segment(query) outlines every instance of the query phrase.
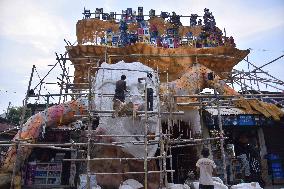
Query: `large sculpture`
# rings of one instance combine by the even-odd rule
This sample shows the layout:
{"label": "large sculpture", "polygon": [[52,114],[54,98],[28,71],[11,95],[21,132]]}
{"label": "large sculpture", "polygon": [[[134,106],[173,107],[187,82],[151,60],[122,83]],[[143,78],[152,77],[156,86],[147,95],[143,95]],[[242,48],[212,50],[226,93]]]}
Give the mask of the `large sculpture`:
{"label": "large sculpture", "polygon": [[[50,107],[44,111],[36,114],[27,120],[27,121],[23,126],[22,130],[18,132],[16,136],[12,139],[15,141],[19,139],[23,140],[36,141],[40,136],[44,129],[48,127],[59,127],[66,124],[73,122],[77,119],[75,115],[84,115],[88,108],[87,99],[80,99],[72,101],[66,103]],[[16,155],[17,151],[15,146],[11,146],[8,150],[6,155],[6,159],[2,162],[1,171],[4,172],[12,172],[14,167],[15,166],[18,172],[20,166],[23,162],[29,155],[33,147],[23,146],[19,149],[18,159],[20,160],[17,161],[18,165],[15,164],[16,160]]]}

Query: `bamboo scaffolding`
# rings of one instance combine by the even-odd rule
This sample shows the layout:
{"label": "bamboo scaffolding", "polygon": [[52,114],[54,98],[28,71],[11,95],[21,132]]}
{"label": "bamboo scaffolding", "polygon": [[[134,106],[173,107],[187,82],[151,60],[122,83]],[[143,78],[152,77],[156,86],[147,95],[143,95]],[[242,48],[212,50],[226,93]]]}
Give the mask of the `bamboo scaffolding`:
{"label": "bamboo scaffolding", "polygon": [[[284,82],[281,81],[276,79],[275,80],[271,80],[266,78],[262,78],[255,75],[249,75],[243,74],[242,77],[235,77],[235,82],[238,81],[243,85],[248,86],[245,83],[245,80],[249,80],[253,80],[263,84],[279,90],[284,90],[280,88],[272,85],[268,83],[268,82],[276,84],[283,86]],[[243,78],[244,82],[241,82],[241,78],[242,80]],[[240,73],[245,73],[242,71],[240,71]],[[250,79],[246,78],[247,75]],[[251,86],[250,88],[252,88]]]}
{"label": "bamboo scaffolding", "polygon": [[281,85],[284,83],[277,81],[279,80],[273,80],[271,79],[258,77],[251,75],[247,74],[249,75],[242,77],[234,77],[234,79],[243,79],[251,81],[257,81],[255,80],[261,81],[267,83],[265,82],[272,83]]}
{"label": "bamboo scaffolding", "polygon": [[[144,187],[147,188],[148,182],[148,174],[159,173],[160,175],[160,189],[164,184],[167,188],[167,173],[173,174],[172,165],[170,170],[166,170],[166,159],[168,158],[172,161],[172,155],[167,155],[167,150],[173,148],[187,147],[201,145],[205,142],[217,140],[220,140],[221,144],[221,151],[223,163],[224,175],[226,180],[226,166],[224,162],[225,157],[224,148],[224,140],[227,139],[224,135],[222,126],[220,108],[225,107],[235,107],[230,105],[224,106],[220,105],[239,99],[233,99],[242,96],[245,97],[252,97],[244,99],[284,99],[284,94],[251,94],[229,95],[218,95],[214,89],[215,94],[179,95],[172,95],[173,102],[180,106],[207,106],[211,108],[217,108],[218,112],[218,122],[221,136],[212,138],[170,140],[168,136],[171,136],[171,129],[169,129],[169,133],[164,134],[162,131],[161,119],[161,115],[169,115],[168,123],[172,124],[173,116],[176,115],[183,115],[185,112],[173,112],[171,108],[169,112],[161,112],[159,98],[160,96],[158,88],[160,83],[158,79],[157,91],[158,111],[148,111],[147,106],[146,106],[145,111],[138,111],[139,116],[144,116],[146,120],[144,127],[145,135],[98,135],[92,130],[91,125],[93,117],[93,113],[113,113],[113,110],[93,110],[90,105],[94,94],[96,94],[100,97],[111,97],[115,94],[96,93],[92,90],[91,81],[92,79],[90,69],[119,70],[147,72],[146,71],[131,69],[116,69],[99,67],[98,61],[99,63],[101,57],[87,56],[76,58],[66,58],[66,51],[64,55],[57,59],[57,63],[53,65],[46,75],[41,79],[34,89],[45,82],[43,81],[51,71],[59,64],[62,69],[60,91],[58,94],[41,94],[26,96],[25,101],[27,101],[28,97],[51,97],[56,96],[60,99],[62,97],[67,98],[67,96],[88,96],[89,105],[88,106],[88,114],[84,115],[74,115],[77,117],[88,117],[89,121],[87,133],[87,137],[88,141],[85,143],[64,143],[60,144],[48,143],[28,143],[26,139],[20,139],[16,141],[0,141],[0,146],[16,146],[18,151],[19,148],[24,146],[31,147],[49,148],[49,149],[73,151],[77,149],[65,148],[61,147],[67,147],[78,146],[87,147],[87,159],[63,159],[63,161],[78,161],[87,162],[87,180],[88,188],[90,188],[90,174],[103,175],[136,174],[144,174],[145,178],[144,183]],[[119,158],[115,157],[101,158],[91,158],[91,145],[102,145],[123,147],[123,145],[129,143],[136,145],[144,145],[144,157],[138,158]],[[127,172],[101,173],[91,172],[90,167],[90,161],[101,161],[104,160],[144,160],[144,172]],[[232,80],[241,84],[242,88],[253,88],[248,86],[244,80],[255,81],[262,83],[273,83],[283,85],[283,81],[276,78],[261,69],[263,67],[257,67],[248,61],[247,61],[249,65],[253,65],[256,69],[248,72],[235,70],[232,72],[237,74],[232,76]],[[88,83],[81,83],[71,84],[65,65],[67,60],[87,60],[91,61],[86,65],[96,65],[90,67],[88,71]],[[111,57],[143,56],[152,57],[175,57],[179,58],[186,57],[202,57],[207,56],[223,58],[236,58],[230,56],[207,54],[181,55],[180,54],[170,55],[139,54],[119,55],[109,55],[105,54],[105,61],[107,60],[106,56]],[[105,143],[92,141],[92,137],[144,137],[144,141],[132,141]],[[151,135],[147,135],[147,120],[150,115],[158,115],[158,120],[159,134]],[[75,85],[88,85],[88,93],[63,93],[63,89],[71,89]],[[215,98],[217,100],[188,103],[176,103],[174,99],[179,97],[184,98],[197,98],[200,100],[211,98]],[[160,156],[152,157],[148,157],[148,145],[159,144]],[[148,170],[148,160],[157,159],[161,162],[159,171],[152,171]],[[263,73],[274,79],[261,78],[257,76],[256,73]],[[15,167],[14,165],[11,187],[13,183],[13,178],[15,175]],[[149,137],[158,137],[158,139],[152,140],[148,140]],[[157,68],[157,71],[152,71],[159,77],[159,72]],[[165,147],[165,141],[166,141],[169,146],[170,147]],[[15,166],[18,160],[18,155],[17,153]],[[233,100],[221,100],[221,98],[227,99],[231,99]],[[145,90],[146,94],[143,96],[147,97],[147,90]],[[96,64],[92,60],[98,60]],[[243,75],[243,77],[237,77],[237,75]],[[20,125],[20,131],[21,133],[22,124]],[[210,105],[216,102],[216,105]],[[72,63],[73,65],[77,65],[76,63]],[[65,78],[67,82],[63,82]],[[255,76],[251,75],[253,72]],[[31,84],[29,83],[29,89]]]}
{"label": "bamboo scaffolding", "polygon": [[[284,94],[281,93],[277,94],[273,94],[269,93],[267,94],[249,94],[231,95],[219,95],[219,98],[233,98],[243,96],[251,96],[262,97],[262,96],[267,98],[272,97],[270,98],[279,97],[284,97]],[[39,97],[56,96],[62,96],[75,95],[79,95],[83,96],[84,95],[88,95],[88,93],[70,93],[60,94],[55,93],[53,94],[41,94],[31,95],[28,97]],[[213,94],[195,94],[193,95],[173,95],[173,97],[178,98],[176,97],[193,98],[215,98],[217,97]],[[111,97],[114,96],[114,93],[104,93],[106,94],[98,93],[94,93],[96,92],[92,93],[95,94],[107,96]],[[126,95],[129,96],[134,96],[132,95]]]}
{"label": "bamboo scaffolding", "polygon": [[282,83],[284,83],[283,81],[273,76],[267,72],[256,66],[252,63],[249,61],[245,59],[243,60],[245,61],[251,65],[257,70],[259,70],[263,72],[264,72],[264,74],[268,75],[270,77]]}
{"label": "bamboo scaffolding", "polygon": [[[216,104],[215,100],[214,102],[208,101],[204,101],[202,102],[193,102],[181,103],[177,103],[178,106],[210,106],[212,104]],[[238,99],[233,99],[229,100],[220,100],[218,101],[220,104],[224,104],[228,103],[226,104],[236,101],[240,100]],[[284,95],[283,97],[272,97],[274,98],[268,97],[262,97],[262,99],[284,99]],[[243,98],[246,100],[259,100],[259,98]]]}
{"label": "bamboo scaffolding", "polygon": [[[0,146],[2,145],[9,146],[16,145],[20,143],[22,147],[23,146],[31,146],[35,147],[46,146],[62,146],[60,147],[67,146],[85,146],[89,143],[85,142],[86,143],[29,143],[17,141],[0,141]],[[168,141],[173,144],[177,143],[198,142],[214,140],[218,140],[221,138],[219,137],[211,137],[212,138],[193,139],[195,138],[189,139],[183,139],[175,140],[177,139],[172,140]],[[143,144],[143,141],[126,141],[124,142],[120,142],[106,143],[108,142],[102,143],[92,143],[90,144],[97,145],[114,145],[128,143],[134,143]],[[158,140],[150,140],[147,142],[157,143],[160,141]],[[158,135],[146,135],[148,137],[151,136],[160,136]],[[105,136],[113,136],[111,135],[102,135]],[[166,134],[162,136],[170,136],[168,135],[170,134],[166,135]],[[143,137],[146,136],[144,135],[139,135]],[[133,135],[131,136],[135,136],[137,135]],[[226,140],[226,137],[222,137],[225,138]]]}

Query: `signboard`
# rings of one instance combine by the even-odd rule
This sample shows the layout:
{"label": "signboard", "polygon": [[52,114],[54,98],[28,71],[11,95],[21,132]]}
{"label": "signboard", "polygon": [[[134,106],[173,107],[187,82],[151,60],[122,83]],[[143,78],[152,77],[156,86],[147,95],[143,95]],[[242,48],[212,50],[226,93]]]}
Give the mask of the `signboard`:
{"label": "signboard", "polygon": [[238,125],[243,126],[253,126],[257,125],[255,123],[255,117],[252,115],[239,115],[238,118]]}
{"label": "signboard", "polygon": [[[254,115],[243,114],[239,115],[223,115],[221,116],[222,124],[225,127],[243,127],[262,126],[266,126],[273,125],[274,123],[274,121],[265,117],[261,115]],[[205,124],[210,128],[214,128],[212,127],[218,128],[218,116],[216,115],[213,116],[213,115],[208,114],[204,116],[204,117]]]}

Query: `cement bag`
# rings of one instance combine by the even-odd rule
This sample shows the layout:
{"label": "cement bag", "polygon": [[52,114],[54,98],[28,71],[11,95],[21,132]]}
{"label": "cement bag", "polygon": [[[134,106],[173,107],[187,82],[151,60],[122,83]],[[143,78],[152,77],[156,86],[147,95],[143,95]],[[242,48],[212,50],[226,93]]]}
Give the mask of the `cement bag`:
{"label": "cement bag", "polygon": [[231,189],[262,189],[262,186],[261,188],[258,182],[252,182],[250,183],[243,183],[231,186]]}
{"label": "cement bag", "polygon": [[[77,189],[85,189],[89,188],[87,186],[87,175],[85,174],[81,174],[79,177],[80,180],[78,186],[77,184]],[[99,186],[97,186],[96,176],[94,175],[90,175],[90,188],[93,189],[101,189],[101,187]]]}
{"label": "cement bag", "polygon": [[227,189],[229,188],[225,185],[219,182],[213,181],[214,185],[214,189]]}
{"label": "cement bag", "polygon": [[133,179],[129,179],[125,181],[121,184],[123,185],[120,185],[119,189],[138,189],[143,188],[143,185],[137,181]]}
{"label": "cement bag", "polygon": [[168,185],[168,189],[190,189],[190,188],[187,184],[183,184],[185,185],[179,184],[169,183]]}
{"label": "cement bag", "polygon": [[218,182],[222,184],[224,184],[222,180],[218,177],[212,177],[213,181]]}
{"label": "cement bag", "polygon": [[[213,181],[214,185],[214,189],[227,189],[229,188],[225,185],[219,182]],[[193,188],[195,189],[199,189],[199,182],[193,182]]]}
{"label": "cement bag", "polygon": [[132,189],[134,188],[128,185],[120,185],[119,189]]}

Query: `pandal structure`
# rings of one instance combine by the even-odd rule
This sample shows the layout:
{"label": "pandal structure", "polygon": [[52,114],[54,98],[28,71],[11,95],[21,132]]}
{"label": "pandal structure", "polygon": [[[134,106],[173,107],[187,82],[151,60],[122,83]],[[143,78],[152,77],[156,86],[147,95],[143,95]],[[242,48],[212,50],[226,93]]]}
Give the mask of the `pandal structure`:
{"label": "pandal structure", "polygon": [[[11,188],[20,188],[20,167],[31,152],[33,147],[39,147],[64,150],[86,151],[86,157],[67,159],[63,161],[80,162],[86,162],[87,185],[90,189],[90,175],[95,173],[99,184],[104,182],[103,176],[108,175],[107,179],[120,175],[144,175],[144,188],[160,188],[168,186],[168,180],[173,181],[171,148],[198,145],[213,140],[220,140],[224,174],[226,179],[226,169],[224,147],[225,136],[223,132],[220,111],[221,106],[226,107],[233,106],[241,108],[250,113],[260,113],[275,120],[279,120],[283,113],[277,106],[263,102],[262,98],[283,98],[283,94],[239,94],[225,83],[235,83],[240,85],[242,90],[254,89],[246,83],[245,80],[254,81],[258,84],[262,82],[275,88],[274,84],[282,87],[284,82],[263,71],[261,67],[257,67],[247,60],[248,64],[256,68],[248,72],[232,70],[233,66],[242,60],[248,55],[249,51],[242,51],[230,46],[217,46],[209,48],[197,48],[198,41],[192,40],[195,46],[182,46],[174,49],[154,46],[144,42],[139,42],[121,47],[111,46],[107,44],[99,45],[94,42],[94,35],[90,35],[90,32],[112,28],[119,28],[117,23],[112,20],[108,21],[102,21],[98,19],[86,18],[77,22],[77,37],[78,45],[75,46],[65,40],[67,52],[63,55],[57,56],[57,62],[32,90],[34,91],[39,85],[41,89],[47,75],[58,65],[62,70],[60,81],[60,93],[54,94],[37,94],[30,93],[36,67],[33,66],[26,96],[24,100],[23,116],[25,114],[28,100],[32,97],[45,97],[47,109],[35,115],[24,124],[22,118],[18,133],[11,142],[1,141],[0,146],[10,146],[1,167],[1,172],[10,173]],[[133,71],[145,73],[145,70],[139,70],[120,68],[111,68],[101,67],[103,62],[110,64],[117,63],[119,59],[129,62],[140,62],[154,69],[153,73],[156,79],[156,89],[157,111],[147,111],[147,94],[142,95],[145,99],[145,110],[135,111],[133,107],[126,110],[127,116],[139,116],[144,117],[144,134],[127,134],[123,135],[107,134],[92,129],[93,120],[99,116],[111,119],[110,115],[114,110],[99,110],[94,104],[96,96],[102,98],[113,97],[113,94],[98,93],[92,84],[99,70]],[[183,112],[193,108],[212,106],[217,107],[220,137],[210,138],[204,138],[172,139],[173,123]],[[87,141],[58,144],[36,143],[37,138],[46,127],[60,127],[71,123],[79,119],[87,119]],[[131,157],[127,155],[123,157],[102,157],[92,158],[92,146],[99,146],[115,148],[119,148],[126,143],[136,145],[144,145],[144,157]],[[120,172],[92,172],[92,164],[111,161],[143,161],[143,170],[139,171],[135,170]],[[203,26],[194,25],[189,27],[179,26],[180,35],[184,35],[185,30],[190,31],[196,36],[201,35]],[[148,132],[148,124],[149,115],[156,115],[158,132],[153,134]],[[75,66],[74,83],[71,82],[66,66],[68,59]],[[149,145],[158,144],[160,151],[158,156],[148,157],[148,151]],[[119,142],[107,139],[119,137],[142,137],[143,141],[139,140]],[[161,31],[162,22],[169,23],[157,17],[151,17],[149,22],[157,25]],[[162,124],[162,115],[167,115],[168,130],[163,133]],[[156,159],[159,160],[159,170],[148,170],[149,164],[153,164]],[[201,90],[208,87],[214,89],[214,94],[200,94]],[[50,98],[58,97],[58,105],[49,107]],[[159,179],[158,186],[153,181],[156,177],[149,178],[149,174],[158,175]],[[270,79],[258,77],[256,73],[265,73]],[[67,102],[68,96],[75,100]],[[170,166],[167,166],[167,159],[170,159]],[[82,43],[93,42],[90,46]],[[176,26],[171,24],[167,29]],[[171,175],[169,180],[167,173]],[[138,29],[133,26],[132,30]],[[134,176],[129,178],[138,178]]]}

